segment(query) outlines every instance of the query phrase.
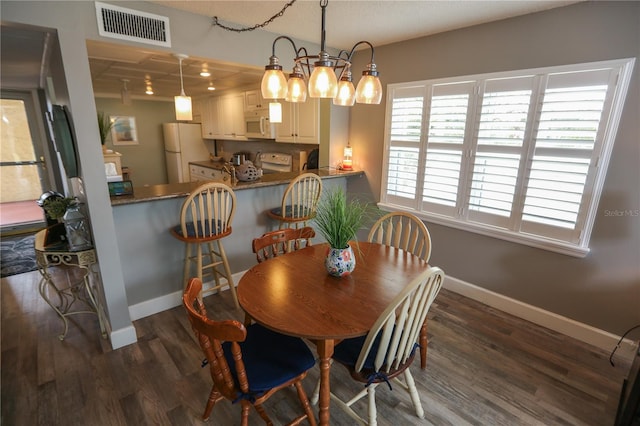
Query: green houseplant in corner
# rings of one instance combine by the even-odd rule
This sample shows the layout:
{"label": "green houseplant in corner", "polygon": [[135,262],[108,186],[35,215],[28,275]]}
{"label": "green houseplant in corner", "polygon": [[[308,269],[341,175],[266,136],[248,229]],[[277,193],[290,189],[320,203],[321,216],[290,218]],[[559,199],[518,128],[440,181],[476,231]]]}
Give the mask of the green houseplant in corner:
{"label": "green houseplant in corner", "polygon": [[344,189],[340,187],[335,187],[324,192],[319,202],[316,213],[315,222],[318,230],[328,242],[330,247],[325,261],[325,265],[329,274],[338,277],[348,276],[354,269],[356,261],[350,242],[355,241],[357,232],[371,215],[372,207],[368,204],[356,199],[348,201]]}
{"label": "green houseplant in corner", "polygon": [[101,143],[103,151],[107,149],[105,145],[107,136],[108,136],[110,131],[113,126],[113,123],[107,115],[101,111],[97,111],[97,117],[100,135]]}

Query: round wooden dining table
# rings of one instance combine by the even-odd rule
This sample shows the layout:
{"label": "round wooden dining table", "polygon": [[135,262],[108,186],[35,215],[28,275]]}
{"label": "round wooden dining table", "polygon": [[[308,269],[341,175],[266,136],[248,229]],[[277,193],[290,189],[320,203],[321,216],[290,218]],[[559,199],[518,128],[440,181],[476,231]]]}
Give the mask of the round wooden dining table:
{"label": "round wooden dining table", "polygon": [[254,266],[245,273],[239,282],[237,294],[240,305],[255,321],[270,329],[288,335],[309,339],[316,344],[320,370],[319,424],[329,425],[330,382],[329,378],[330,366],[335,344],[344,339],[365,335],[385,308],[402,289],[428,266],[425,261],[406,251],[374,243],[360,242],[352,244],[356,258],[356,269],[347,277],[337,278],[329,275],[324,266],[328,245],[322,244],[309,247],[270,259]]}

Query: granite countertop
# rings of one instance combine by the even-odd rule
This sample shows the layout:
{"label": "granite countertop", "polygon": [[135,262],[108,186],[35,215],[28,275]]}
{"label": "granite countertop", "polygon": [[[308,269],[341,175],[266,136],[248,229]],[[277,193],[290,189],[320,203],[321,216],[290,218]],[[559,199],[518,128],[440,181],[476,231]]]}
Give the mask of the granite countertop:
{"label": "granite countertop", "polygon": [[[112,206],[131,204],[166,199],[185,197],[205,182],[190,182],[184,183],[155,185],[136,187],[133,188],[133,195],[111,197],[111,202]],[[333,169],[317,169],[311,170],[265,174],[260,179],[249,182],[238,182],[231,187],[236,191],[278,185],[285,185],[302,173],[310,172],[318,174],[323,179],[357,176],[363,175],[364,171],[345,171]],[[216,168],[210,166],[215,165],[221,166],[225,163],[219,162],[194,162],[193,164],[207,163],[207,167]]]}

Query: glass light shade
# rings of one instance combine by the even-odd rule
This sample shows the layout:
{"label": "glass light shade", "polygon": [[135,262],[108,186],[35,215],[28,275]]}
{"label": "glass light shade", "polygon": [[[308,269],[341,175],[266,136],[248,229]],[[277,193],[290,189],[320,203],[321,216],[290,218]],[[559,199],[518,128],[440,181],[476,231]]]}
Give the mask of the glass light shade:
{"label": "glass light shade", "polygon": [[349,145],[344,148],[343,156],[342,169],[345,170],[352,170],[353,163],[352,162],[352,149]]}
{"label": "glass light shade", "polygon": [[333,69],[333,68],[325,66],[315,66],[315,67],[309,79],[309,96],[313,98],[335,98],[338,92],[338,85],[337,78]]}
{"label": "glass light shade", "polygon": [[270,123],[282,123],[282,105],[278,102],[270,102],[269,105],[269,119]]}
{"label": "glass light shade", "polygon": [[281,69],[273,69],[271,70],[265,70],[261,84],[261,91],[263,99],[282,99],[286,97],[287,93],[287,82],[284,74]]}
{"label": "glass light shade", "polygon": [[131,98],[129,93],[127,89],[125,88],[124,87],[121,91],[121,98],[122,104],[127,105],[131,105]]}
{"label": "glass light shade", "polygon": [[355,102],[355,88],[352,82],[348,80],[341,80],[338,85],[338,94],[333,100],[333,105],[349,106],[353,106]]}
{"label": "glass light shade", "polygon": [[356,100],[358,103],[371,104],[380,104],[382,96],[382,87],[379,79],[377,76],[369,75],[363,75],[358,84],[356,91]]}
{"label": "glass light shade", "polygon": [[191,97],[182,95],[174,97],[175,103],[176,121],[192,121],[192,108]]}
{"label": "glass light shade", "polygon": [[306,85],[303,78],[295,77],[290,77],[288,83],[288,90],[286,95],[285,100],[289,102],[305,102],[307,97],[307,92]]}

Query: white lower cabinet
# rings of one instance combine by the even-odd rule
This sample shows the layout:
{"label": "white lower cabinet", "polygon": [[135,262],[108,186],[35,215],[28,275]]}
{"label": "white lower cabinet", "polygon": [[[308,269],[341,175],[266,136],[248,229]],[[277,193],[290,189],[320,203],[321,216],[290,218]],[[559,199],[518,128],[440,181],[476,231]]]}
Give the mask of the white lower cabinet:
{"label": "white lower cabinet", "polygon": [[216,181],[223,182],[227,180],[229,176],[219,169],[210,168],[191,164],[190,167],[190,182],[197,182]]}

